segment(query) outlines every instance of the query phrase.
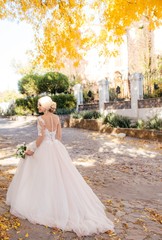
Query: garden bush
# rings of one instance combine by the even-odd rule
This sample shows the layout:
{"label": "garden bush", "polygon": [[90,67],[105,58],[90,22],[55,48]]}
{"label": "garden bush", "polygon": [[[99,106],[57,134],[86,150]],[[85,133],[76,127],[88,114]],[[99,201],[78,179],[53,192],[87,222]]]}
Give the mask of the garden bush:
{"label": "garden bush", "polygon": [[73,112],[75,113],[71,114],[72,118],[78,119],[82,118],[80,119],[97,119],[101,117],[101,116],[100,112],[96,111],[83,111],[81,112]]}
{"label": "garden bush", "polygon": [[71,114],[71,117],[75,119],[82,119],[83,118],[83,114],[80,112],[75,112]]}
{"label": "garden bush", "polygon": [[94,111],[88,111],[84,113],[83,113],[82,117],[84,118],[82,119],[97,119],[101,117],[101,116],[100,112]]}
{"label": "garden bush", "polygon": [[114,113],[111,113],[107,114],[104,118],[103,123],[106,124],[107,124],[112,127],[128,128],[130,128],[131,124],[131,120],[127,117],[126,117],[119,115],[118,115]]}
{"label": "garden bush", "polygon": [[84,90],[83,93],[83,99],[84,103],[89,103],[94,101],[94,92],[90,90],[86,91],[88,90]]}
{"label": "garden bush", "polygon": [[150,118],[149,119],[145,121],[141,119],[140,119],[136,122],[135,127],[139,129],[152,129],[161,130],[162,128],[162,119],[160,119],[156,114],[154,117]]}
{"label": "garden bush", "polygon": [[147,130],[148,129],[152,129],[161,130],[162,128],[162,119],[160,119],[157,115],[147,120],[145,124]]}
{"label": "garden bush", "polygon": [[133,128],[142,129],[144,129],[146,126],[145,121],[141,119],[138,119],[136,123],[134,124]]}
{"label": "garden bush", "polygon": [[15,109],[14,113],[15,111],[15,115],[23,116],[26,115],[24,116],[28,115],[32,115],[32,112],[26,107],[20,106],[16,106]]}
{"label": "garden bush", "polygon": [[68,115],[74,112],[75,112],[76,109],[75,108],[73,109],[59,108],[56,109],[56,114],[61,115]]}
{"label": "garden bush", "polygon": [[[36,96],[34,97],[29,97],[16,99],[15,106],[15,114],[20,115],[29,115],[38,114],[37,104],[38,100],[41,97]],[[52,100],[56,102],[57,104],[57,108],[56,113],[59,114],[69,114],[74,111],[74,110],[76,106],[76,101],[73,95],[69,94],[61,94],[57,95],[53,95],[51,96]]]}
{"label": "garden bush", "polygon": [[18,115],[31,115],[31,114],[33,115],[34,113],[38,113],[37,106],[38,97],[27,97],[25,98],[20,98],[16,99],[15,104],[15,113]]}
{"label": "garden bush", "polygon": [[60,109],[74,109],[76,106],[76,100],[74,96],[75,95],[69,94],[59,94],[57,95],[53,95],[51,96],[52,100],[56,102],[57,104],[57,108]]}

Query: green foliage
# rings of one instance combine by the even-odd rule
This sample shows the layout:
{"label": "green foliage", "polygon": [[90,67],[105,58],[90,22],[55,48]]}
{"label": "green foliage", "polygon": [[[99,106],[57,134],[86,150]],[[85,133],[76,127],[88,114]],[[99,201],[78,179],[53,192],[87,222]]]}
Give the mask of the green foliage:
{"label": "green foliage", "polygon": [[25,108],[22,106],[16,106],[15,109],[15,114],[21,116],[27,115],[31,115],[32,113],[26,106]]}
{"label": "green foliage", "polygon": [[155,89],[153,93],[153,94],[155,98],[158,97],[162,97],[162,80],[161,78],[159,82],[157,82],[158,89]]}
{"label": "green foliage", "polygon": [[145,121],[141,119],[138,119],[134,126],[135,128],[140,129],[144,129],[145,127]]}
{"label": "green foliage", "polygon": [[158,130],[162,129],[162,119],[158,118],[157,114],[156,116],[155,116],[151,118],[146,121],[146,125],[145,123],[147,129],[154,129]]}
{"label": "green foliage", "polygon": [[109,91],[109,95],[110,101],[113,101],[118,98],[118,96],[116,92],[115,88],[110,88]]}
{"label": "green foliage", "polygon": [[131,120],[127,117],[121,116],[114,113],[111,113],[107,114],[104,118],[104,119],[103,123],[106,124],[110,125],[112,127],[129,128],[130,128],[131,122]]}
{"label": "green foliage", "polygon": [[83,97],[84,103],[88,103],[93,101],[94,99],[94,95],[93,91],[89,90],[90,91],[84,90],[83,93]]}
{"label": "green foliage", "polygon": [[101,117],[101,116],[100,112],[94,111],[83,111],[81,112],[73,112],[75,113],[71,114],[72,118],[78,119],[82,118],[80,119],[97,119]]}
{"label": "green foliage", "polygon": [[75,107],[74,109],[70,109],[62,108],[63,109],[57,108],[56,110],[56,114],[59,115],[68,115],[74,112],[75,111]]}
{"label": "green foliage", "polygon": [[37,95],[39,91],[38,88],[38,83],[40,80],[41,82],[42,76],[34,74],[30,74],[23,77],[23,78],[18,81],[18,87],[19,91],[21,94],[25,94],[26,96],[30,96]]}
{"label": "green foliage", "polygon": [[39,93],[55,94],[58,93],[67,92],[67,91],[69,87],[69,82],[68,78],[64,74],[56,72],[48,72],[41,78],[39,80],[37,85]]}
{"label": "green foliage", "polygon": [[135,127],[139,129],[152,129],[161,130],[162,128],[162,119],[160,119],[156,114],[154,117],[150,118],[149,119],[145,121],[141,119],[139,119],[136,123]]}
{"label": "green foliage", "polygon": [[82,115],[83,119],[97,119],[101,117],[101,116],[100,112],[94,111],[87,111]]}
{"label": "green foliage", "polygon": [[159,86],[157,87],[160,87],[156,90],[153,90],[153,92],[149,91],[145,92],[144,95],[144,99],[153,98],[155,98],[162,97],[162,83],[157,85]]}
{"label": "green foliage", "polygon": [[25,143],[21,144],[23,145],[19,145],[16,151],[16,156],[17,158],[21,158],[25,159],[25,152],[27,149],[27,147]]}
{"label": "green foliage", "polygon": [[160,60],[158,69],[154,69],[153,71],[146,71],[144,75],[144,98],[155,98],[162,97],[162,70],[161,72],[162,67],[161,58]]}
{"label": "green foliage", "polygon": [[[21,115],[38,114],[37,104],[38,100],[41,97],[35,96],[37,97],[32,97],[20,98],[16,100],[15,105],[15,112],[17,115]],[[76,106],[76,101],[73,95],[69,94],[60,94],[58,95],[53,95],[51,96],[52,100],[56,102],[57,104],[57,108],[56,113],[59,114],[68,114],[72,112]]]}
{"label": "green foliage", "polygon": [[75,119],[81,119],[82,117],[82,116],[81,112],[75,112],[71,114],[71,117]]}
{"label": "green foliage", "polygon": [[34,96],[38,94],[44,93],[51,94],[66,92],[68,91],[69,86],[69,82],[68,78],[64,74],[56,72],[49,72],[44,75],[33,74],[29,74],[20,79],[18,83],[18,88],[20,92],[21,93],[27,96]]}
{"label": "green foliage", "polygon": [[51,96],[52,100],[56,102],[57,104],[57,108],[60,109],[74,109],[76,106],[76,100],[74,96],[75,95],[69,94],[61,94],[57,95],[53,95]]}
{"label": "green foliage", "polygon": [[25,97],[27,98],[22,98],[16,99],[15,106],[16,104],[15,111],[18,116],[19,115],[27,115],[31,114],[38,113],[37,109],[37,105],[38,97]]}

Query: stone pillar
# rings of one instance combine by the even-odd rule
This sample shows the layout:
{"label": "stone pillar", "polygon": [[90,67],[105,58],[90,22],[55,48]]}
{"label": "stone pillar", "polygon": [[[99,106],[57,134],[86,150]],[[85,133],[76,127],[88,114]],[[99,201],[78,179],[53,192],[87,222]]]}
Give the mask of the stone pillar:
{"label": "stone pillar", "polygon": [[131,88],[131,108],[133,113],[133,117],[138,118],[138,100],[143,99],[143,75],[140,73],[135,73],[129,76],[129,77]]}
{"label": "stone pillar", "polygon": [[81,104],[83,104],[83,88],[81,84],[76,84],[73,89],[74,89],[74,95],[76,99],[77,103],[76,111],[77,110],[78,111],[80,103]]}
{"label": "stone pillar", "polygon": [[109,84],[108,79],[104,79],[102,80],[101,80],[98,82],[99,86],[99,108],[100,112],[103,112],[104,110],[104,104],[105,102],[109,102]]}

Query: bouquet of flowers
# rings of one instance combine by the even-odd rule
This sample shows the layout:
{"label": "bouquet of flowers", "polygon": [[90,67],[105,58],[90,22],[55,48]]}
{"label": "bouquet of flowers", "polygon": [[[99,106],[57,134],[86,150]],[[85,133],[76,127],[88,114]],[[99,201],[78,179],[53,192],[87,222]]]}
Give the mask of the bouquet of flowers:
{"label": "bouquet of flowers", "polygon": [[25,152],[27,148],[25,141],[24,143],[20,145],[19,144],[17,149],[16,152],[16,157],[21,158],[25,158]]}

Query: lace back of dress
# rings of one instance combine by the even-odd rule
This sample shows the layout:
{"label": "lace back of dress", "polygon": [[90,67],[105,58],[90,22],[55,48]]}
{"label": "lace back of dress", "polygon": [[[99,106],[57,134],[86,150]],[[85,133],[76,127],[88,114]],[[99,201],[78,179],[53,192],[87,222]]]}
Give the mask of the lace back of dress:
{"label": "lace back of dress", "polygon": [[[48,140],[53,141],[57,138],[55,138],[56,134],[56,130],[54,130],[53,121],[52,116],[50,117],[51,123],[51,131],[46,128],[45,131],[45,140]],[[41,126],[39,122],[40,120],[44,125],[45,123],[45,122],[43,118],[41,117],[39,117],[38,126],[38,136],[39,136],[43,135],[41,133]]]}
{"label": "lace back of dress", "polygon": [[57,138],[55,138],[56,132],[56,130],[54,130],[53,125],[53,121],[52,116],[50,117],[51,121],[51,126],[52,128],[50,132],[46,127],[46,133],[45,136],[46,134],[46,139],[53,141]]}

